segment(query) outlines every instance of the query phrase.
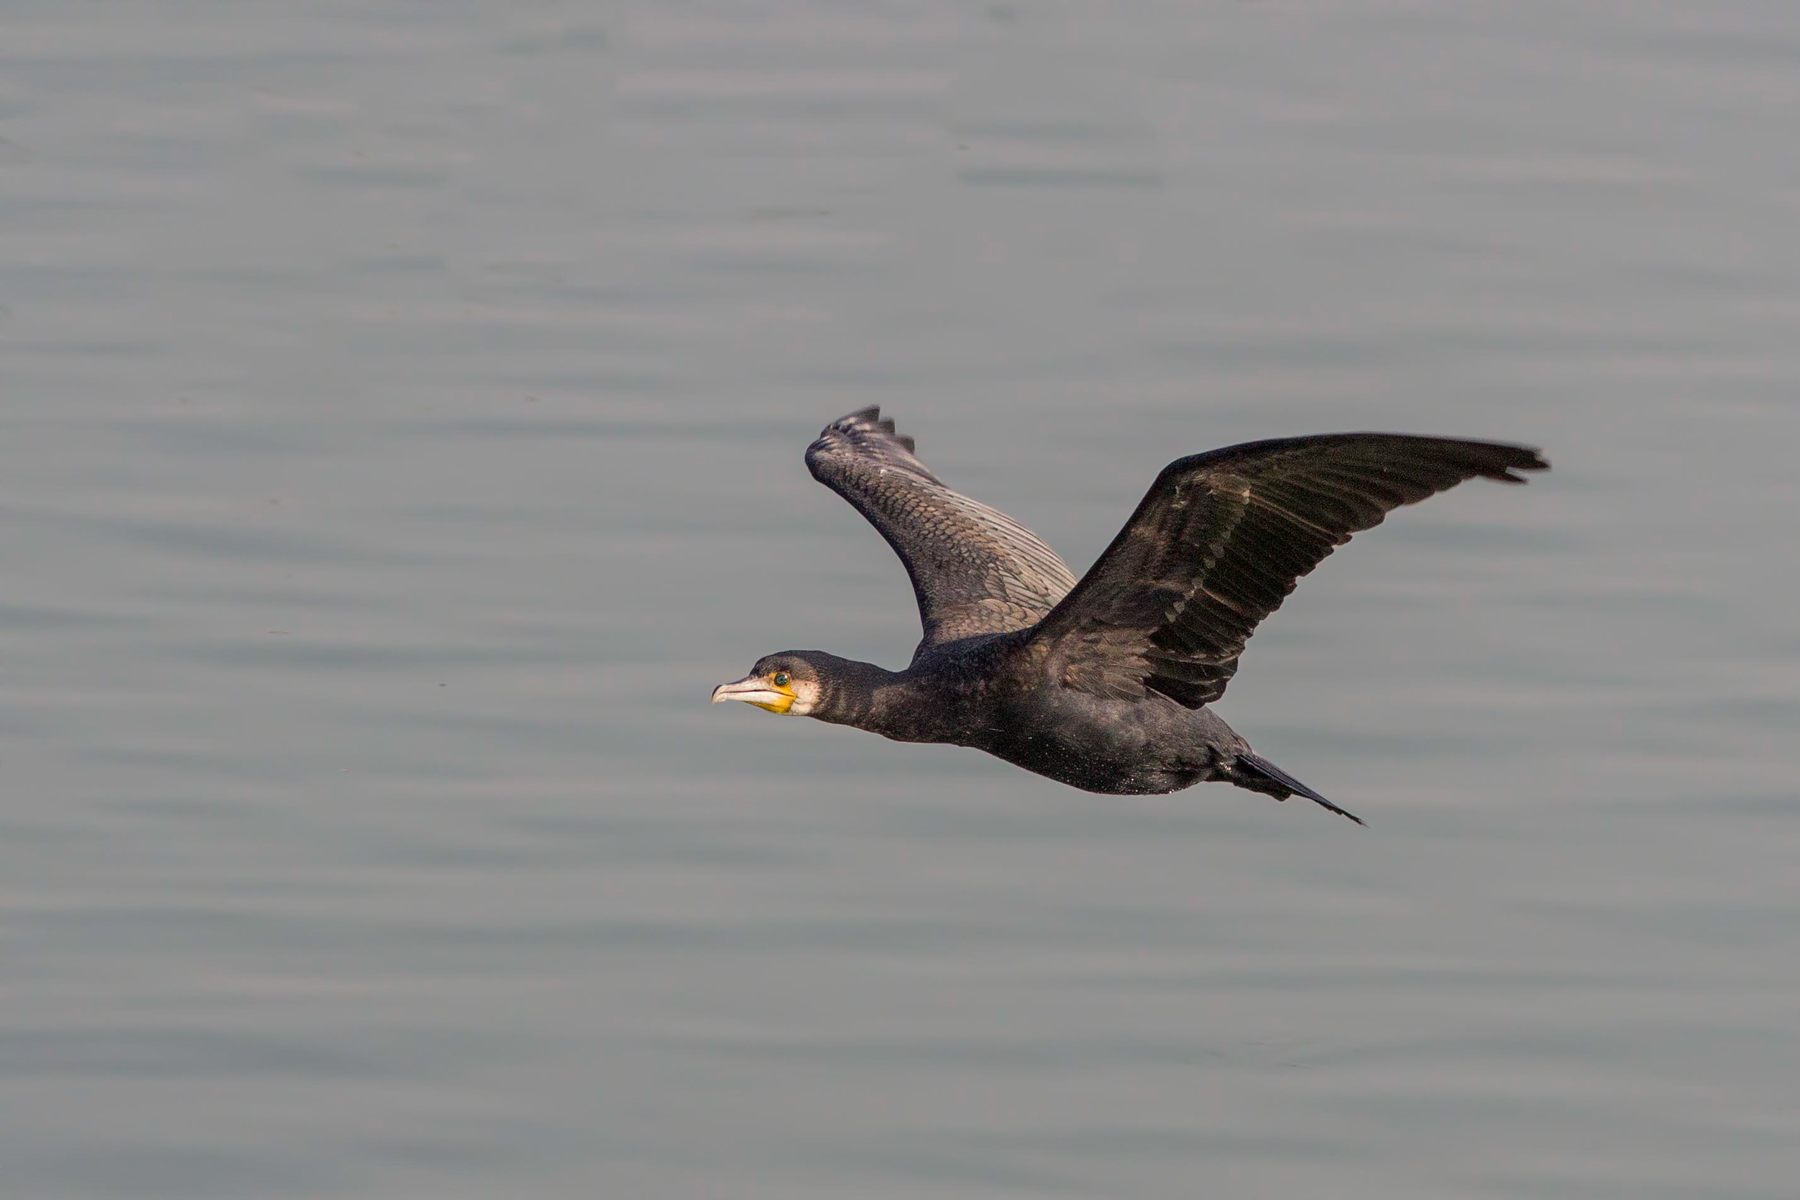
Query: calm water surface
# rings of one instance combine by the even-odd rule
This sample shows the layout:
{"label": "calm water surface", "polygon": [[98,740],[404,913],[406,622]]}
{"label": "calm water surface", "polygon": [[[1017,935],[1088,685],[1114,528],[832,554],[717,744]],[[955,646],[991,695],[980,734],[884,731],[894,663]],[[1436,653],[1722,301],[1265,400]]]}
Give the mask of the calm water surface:
{"label": "calm water surface", "polygon": [[[0,1193],[8,1197],[1163,1197],[1780,1198],[1800,1179],[1800,486],[1800,8],[1732,3],[1420,4],[208,4],[12,4],[0,22],[0,510]],[[707,706],[707,690],[776,648],[818,647],[899,665],[917,636],[905,577],[879,538],[804,473],[799,453],[828,418],[883,403],[947,480],[1027,521],[1084,568],[1169,457],[1247,438],[1358,427],[1495,436],[1543,444],[1557,469],[1523,490],[1474,485],[1402,515],[1327,564],[1258,635],[1221,709],[1264,753],[1371,821],[1371,829],[1221,787],[1131,801],[1077,794],[979,755]]]}

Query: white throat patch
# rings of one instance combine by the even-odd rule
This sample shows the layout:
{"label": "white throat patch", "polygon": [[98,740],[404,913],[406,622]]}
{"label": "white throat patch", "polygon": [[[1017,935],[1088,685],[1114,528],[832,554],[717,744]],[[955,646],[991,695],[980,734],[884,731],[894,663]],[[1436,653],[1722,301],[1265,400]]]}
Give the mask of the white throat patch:
{"label": "white throat patch", "polygon": [[815,681],[796,680],[791,681],[790,687],[795,698],[786,715],[808,715],[816,708],[820,693],[819,684]]}

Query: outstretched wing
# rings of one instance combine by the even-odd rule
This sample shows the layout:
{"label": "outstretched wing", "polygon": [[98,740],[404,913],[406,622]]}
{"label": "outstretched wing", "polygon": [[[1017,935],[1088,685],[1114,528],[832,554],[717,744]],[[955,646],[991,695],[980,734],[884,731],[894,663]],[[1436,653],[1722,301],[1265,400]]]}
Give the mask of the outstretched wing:
{"label": "outstretched wing", "polygon": [[871,406],[830,423],[806,452],[806,463],[814,477],[846,499],[877,529],[898,555],[912,580],[924,631],[923,647],[979,634],[1006,632],[1030,626],[1051,610],[1076,582],[1071,570],[1043,542],[1008,516],[948,489],[914,454],[914,439],[896,433],[893,420],[880,418],[879,407]]}
{"label": "outstretched wing", "polygon": [[1177,460],[1166,467],[1105,553],[1032,634],[1056,680],[1078,691],[1130,699],[1156,691],[1192,709],[1219,699],[1237,668],[1238,658],[1258,623],[1278,608],[1300,579],[1354,533],[1379,524],[1387,513],[1477,476],[1513,483],[1525,482],[1516,472],[1548,467],[1535,449],[1507,444],[1374,433],[1350,433],[1253,442]]}

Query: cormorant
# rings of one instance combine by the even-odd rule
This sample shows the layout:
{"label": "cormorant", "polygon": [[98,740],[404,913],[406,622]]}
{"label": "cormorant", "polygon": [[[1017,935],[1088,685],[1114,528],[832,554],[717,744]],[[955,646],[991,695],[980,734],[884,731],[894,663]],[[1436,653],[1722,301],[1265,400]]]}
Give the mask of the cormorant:
{"label": "cormorant", "polygon": [[898,741],[947,743],[978,748],[1041,775],[1096,793],[1158,794],[1216,780],[1281,799],[1298,794],[1362,825],[1362,821],[1258,755],[1208,705],[1221,697],[1253,630],[1326,555],[1398,508],[1477,476],[1513,484],[1549,465],[1535,449],[1510,444],[1379,433],[1344,433],[1251,442],[1175,460],[1162,471],[1125,525],[1080,581],[1051,549],[1012,518],[952,491],[914,455],[915,444],[873,405],[828,424],[804,455],[812,475],[852,504],[897,552],[912,580],[924,635],[907,668],[899,672],[817,651],[786,651],[759,659],[747,677],[715,688],[712,701],[741,700],[769,711],[854,726]]}

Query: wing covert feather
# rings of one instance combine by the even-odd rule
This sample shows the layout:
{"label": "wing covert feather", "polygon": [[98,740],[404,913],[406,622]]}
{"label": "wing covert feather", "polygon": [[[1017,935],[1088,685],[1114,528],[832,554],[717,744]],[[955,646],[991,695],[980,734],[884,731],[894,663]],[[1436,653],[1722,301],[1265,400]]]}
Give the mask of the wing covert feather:
{"label": "wing covert feather", "polygon": [[899,556],[912,582],[924,632],[921,648],[978,634],[1007,632],[1032,626],[1074,586],[1075,576],[1055,553],[1027,529],[1004,514],[950,490],[915,454],[914,438],[896,433],[893,419],[882,419],[876,405],[832,421],[806,451],[806,464],[814,477],[848,501],[877,529]]}
{"label": "wing covert feather", "polygon": [[1107,550],[1030,636],[1047,650],[1053,676],[1066,687],[1127,700],[1156,691],[1192,709],[1219,699],[1237,668],[1238,658],[1258,623],[1278,608],[1299,580],[1354,533],[1377,525],[1393,508],[1411,504],[1477,475],[1513,484],[1526,481],[1519,473],[1549,466],[1531,447],[1370,432],[1252,442],[1177,460],[1164,469]]}

